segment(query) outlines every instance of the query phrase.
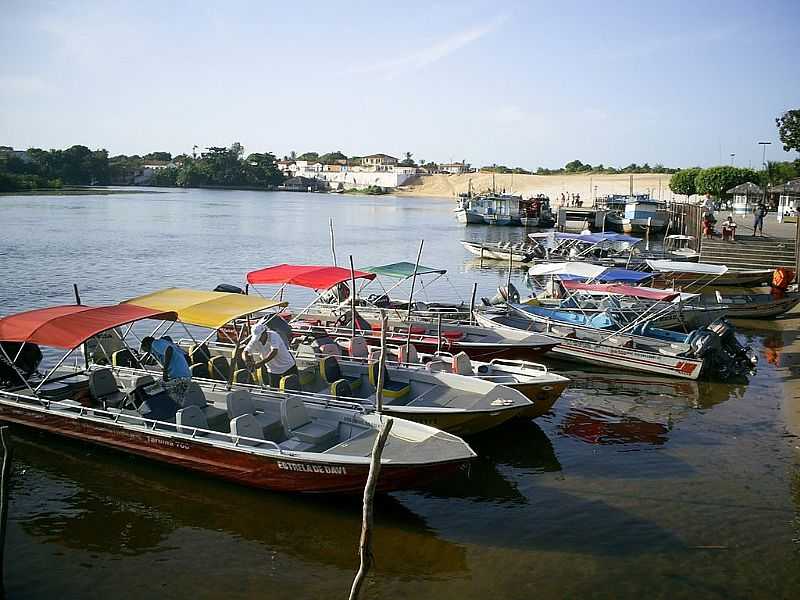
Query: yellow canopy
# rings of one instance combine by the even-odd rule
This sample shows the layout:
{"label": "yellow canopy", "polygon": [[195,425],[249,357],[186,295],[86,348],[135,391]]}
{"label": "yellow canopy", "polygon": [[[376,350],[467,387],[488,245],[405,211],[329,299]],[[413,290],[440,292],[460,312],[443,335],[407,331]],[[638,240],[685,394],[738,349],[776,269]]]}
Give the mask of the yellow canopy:
{"label": "yellow canopy", "polygon": [[156,292],[124,301],[124,303],[157,310],[177,312],[178,320],[187,324],[217,329],[237,318],[271,308],[288,306],[288,302],[280,302],[262,297],[231,293],[204,291],[181,288],[170,288]]}

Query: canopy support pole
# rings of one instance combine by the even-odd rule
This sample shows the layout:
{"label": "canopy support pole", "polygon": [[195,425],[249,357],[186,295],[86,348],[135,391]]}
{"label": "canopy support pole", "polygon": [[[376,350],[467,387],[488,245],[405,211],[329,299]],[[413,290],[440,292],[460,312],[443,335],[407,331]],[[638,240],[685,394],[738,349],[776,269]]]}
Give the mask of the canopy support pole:
{"label": "canopy support pole", "polygon": [[350,266],[351,288],[350,300],[351,316],[351,333],[352,337],[356,337],[356,301],[355,297],[356,295],[355,272],[352,254],[349,257]]}
{"label": "canopy support pole", "polygon": [[380,414],[383,408],[383,397],[385,381],[386,357],[386,331],[388,323],[388,318],[385,311],[382,308],[380,313],[381,327],[380,351],[379,360],[379,369],[376,384],[376,412]]}
{"label": "canopy support pole", "polygon": [[413,302],[414,292],[418,269],[424,244],[424,240],[421,240],[418,251],[411,283],[411,289],[409,297],[407,316],[407,324],[408,330],[406,344],[406,355],[409,355],[411,340],[411,317]]}
{"label": "canopy support pole", "polygon": [[471,298],[470,305],[470,314],[469,321],[471,325],[474,324],[474,319],[475,303],[478,283],[474,281],[472,288]]}
{"label": "canopy support pole", "polygon": [[25,378],[20,370],[11,359],[6,352],[6,350],[0,342],[0,351],[6,359],[17,374],[25,386],[36,396],[36,392],[31,386]]}
{"label": "canopy support pole", "polygon": [[329,220],[330,240],[331,250],[334,266],[338,266],[335,248],[335,241],[333,221],[332,216]]}

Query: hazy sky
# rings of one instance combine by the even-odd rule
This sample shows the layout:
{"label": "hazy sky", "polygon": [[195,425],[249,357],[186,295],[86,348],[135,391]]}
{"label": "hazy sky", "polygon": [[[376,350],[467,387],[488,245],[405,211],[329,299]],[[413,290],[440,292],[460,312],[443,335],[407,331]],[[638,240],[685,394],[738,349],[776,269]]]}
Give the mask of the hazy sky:
{"label": "hazy sky", "polygon": [[730,163],[760,165],[759,140],[772,140],[767,159],[795,158],[781,151],[773,119],[785,110],[800,107],[800,1],[534,2],[233,2],[0,1],[0,144],[57,148],[79,143],[116,153],[191,152],[192,146],[226,145],[239,140],[248,151],[296,152],[341,150],[349,155],[384,152],[398,156],[409,150],[417,159],[555,167],[575,159],[621,167],[632,162],[680,166]]}

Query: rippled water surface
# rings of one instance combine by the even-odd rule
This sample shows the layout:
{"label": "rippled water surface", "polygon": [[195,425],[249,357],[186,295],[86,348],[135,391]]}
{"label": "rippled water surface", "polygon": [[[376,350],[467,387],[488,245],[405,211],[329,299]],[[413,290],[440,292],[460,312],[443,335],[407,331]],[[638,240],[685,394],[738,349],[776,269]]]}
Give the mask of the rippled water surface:
{"label": "rippled water surface", "polygon": [[[470,440],[479,456],[468,477],[441,482],[437,487],[381,497],[376,506],[376,566],[364,591],[367,598],[800,598],[800,474],[793,449],[798,443],[782,421],[784,363],[797,361],[785,348],[794,342],[796,326],[779,329],[740,331],[763,359],[749,384],[692,383],[548,363],[574,381],[550,415]],[[198,598],[345,598],[355,569],[360,519],[359,500],[285,496],[244,489],[120,454],[15,429],[16,469],[12,485],[6,557],[6,590],[11,598],[193,597]],[[479,282],[479,295],[489,295],[508,276],[504,265],[482,266],[457,244],[460,239],[519,239],[523,230],[458,227],[449,202],[436,199],[199,191],[100,196],[0,197],[0,313],[73,300],[71,284],[78,283],[85,303],[111,302],[172,285],[211,289],[221,282],[242,284],[246,271],[281,262],[330,263],[329,217],[334,220],[338,264],[363,266],[415,259],[420,238],[425,240],[422,264],[448,269],[448,278],[430,287],[430,299],[469,298],[472,282]],[[309,295],[293,291],[290,300],[302,303]],[[511,277],[522,288],[519,269]]]}

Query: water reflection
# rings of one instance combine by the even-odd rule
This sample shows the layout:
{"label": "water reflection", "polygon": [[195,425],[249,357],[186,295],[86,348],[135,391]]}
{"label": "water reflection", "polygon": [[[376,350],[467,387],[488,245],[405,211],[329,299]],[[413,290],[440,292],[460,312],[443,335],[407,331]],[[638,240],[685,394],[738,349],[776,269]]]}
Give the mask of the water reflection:
{"label": "water reflection", "polygon": [[[14,479],[14,518],[33,539],[76,550],[87,550],[114,555],[135,556],[170,549],[168,539],[177,529],[190,528],[216,532],[265,545],[269,550],[321,565],[353,569],[360,528],[360,503],[358,498],[312,498],[280,495],[240,488],[108,451],[91,449],[81,444],[14,430],[14,441],[19,468],[26,473]],[[393,558],[381,563],[381,571],[387,575],[425,578],[462,573],[467,570],[464,548],[439,538],[422,518],[388,495],[376,499],[375,554]]]}

